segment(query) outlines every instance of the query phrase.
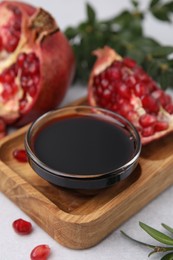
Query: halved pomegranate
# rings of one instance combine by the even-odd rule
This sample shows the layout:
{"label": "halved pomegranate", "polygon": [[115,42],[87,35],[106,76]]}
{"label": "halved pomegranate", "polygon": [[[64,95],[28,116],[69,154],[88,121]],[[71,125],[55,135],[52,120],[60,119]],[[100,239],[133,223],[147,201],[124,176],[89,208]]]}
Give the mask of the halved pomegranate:
{"label": "halved pomegranate", "polygon": [[75,65],[74,56],[72,49],[64,35],[59,29],[53,17],[47,12],[40,8],[36,8],[24,3],[9,1],[0,2],[0,118],[7,124],[15,124],[19,126],[23,125],[35,119],[45,112],[56,107],[62,100],[72,79]]}
{"label": "halved pomegranate", "polygon": [[135,61],[129,58],[123,58],[112,49],[106,46],[102,49],[99,49],[94,52],[97,58],[91,73],[88,85],[88,100],[90,105],[103,107],[121,114],[133,123],[138,130],[143,144],[146,144],[167,134],[173,129],[173,102],[171,96],[164,92],[147,74],[142,68],[137,65]]}

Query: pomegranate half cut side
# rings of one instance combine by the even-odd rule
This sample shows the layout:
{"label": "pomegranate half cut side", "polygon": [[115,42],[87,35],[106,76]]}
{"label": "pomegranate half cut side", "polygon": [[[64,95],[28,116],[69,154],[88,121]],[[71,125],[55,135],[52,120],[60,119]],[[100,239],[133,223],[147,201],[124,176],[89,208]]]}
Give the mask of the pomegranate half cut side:
{"label": "pomegranate half cut side", "polygon": [[123,58],[114,51],[114,50],[107,46],[102,49],[98,49],[93,53],[98,57],[91,72],[88,84],[88,101],[90,105],[102,107],[116,112],[122,115],[132,122],[138,130],[141,137],[142,144],[146,144],[167,134],[173,130],[173,102],[171,96],[164,92],[150,76],[133,60],[127,57]]}
{"label": "pomegranate half cut side", "polygon": [[58,106],[62,100],[72,80],[75,67],[75,60],[73,51],[68,41],[64,35],[60,30],[52,16],[47,12],[41,8],[36,8],[24,3],[9,1],[0,2],[0,90],[0,118],[7,124],[14,124],[21,126],[36,119],[40,115]]}

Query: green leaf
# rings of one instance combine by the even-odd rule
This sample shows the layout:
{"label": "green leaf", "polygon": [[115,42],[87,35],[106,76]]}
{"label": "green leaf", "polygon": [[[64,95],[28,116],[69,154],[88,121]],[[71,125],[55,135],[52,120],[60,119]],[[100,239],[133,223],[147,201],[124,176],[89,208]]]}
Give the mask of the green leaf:
{"label": "green leaf", "polygon": [[159,19],[159,20],[167,22],[171,22],[170,17],[170,10],[165,6],[155,6],[157,7],[153,7],[151,10],[152,13],[155,18]]}
{"label": "green leaf", "polygon": [[168,56],[168,55],[173,53],[173,46],[159,46],[155,48],[149,53],[154,57],[159,57]]}
{"label": "green leaf", "polygon": [[139,222],[140,227],[151,236],[158,241],[164,244],[169,245],[173,245],[173,240],[172,238],[157,230],[141,222]]}
{"label": "green leaf", "polygon": [[158,4],[159,2],[160,4],[160,0],[151,0],[149,7],[151,8]]}
{"label": "green leaf", "polygon": [[120,232],[127,238],[133,241],[134,242],[138,243],[139,244],[153,249],[149,254],[148,256],[150,256],[155,253],[162,252],[173,251],[173,247],[158,246],[151,244],[145,243],[141,241],[135,239],[126,234],[125,232],[121,230]]}
{"label": "green leaf", "polygon": [[94,10],[91,6],[90,4],[89,6],[88,2],[86,6],[87,15],[88,19],[91,24],[94,24],[96,19],[96,14]]}
{"label": "green leaf", "polygon": [[164,5],[165,9],[166,8],[171,12],[173,12],[173,1],[171,1],[165,4]]}
{"label": "green leaf", "polygon": [[131,0],[131,4],[136,8],[138,8],[139,4],[140,3],[136,0]]}
{"label": "green leaf", "polygon": [[173,252],[172,252],[170,253],[169,253],[165,255],[160,259],[162,260],[173,260]]}
{"label": "green leaf", "polygon": [[171,233],[173,233],[173,228],[172,228],[169,226],[163,223],[162,222],[162,226]]}
{"label": "green leaf", "polygon": [[73,38],[78,35],[78,31],[74,28],[72,27],[68,27],[65,31],[65,33],[69,40]]}
{"label": "green leaf", "polygon": [[154,245],[148,244],[141,241],[139,241],[133,238],[128,235],[123,231],[121,230],[120,232],[126,237],[135,242],[142,245],[146,246],[150,248],[155,249],[156,246]]}

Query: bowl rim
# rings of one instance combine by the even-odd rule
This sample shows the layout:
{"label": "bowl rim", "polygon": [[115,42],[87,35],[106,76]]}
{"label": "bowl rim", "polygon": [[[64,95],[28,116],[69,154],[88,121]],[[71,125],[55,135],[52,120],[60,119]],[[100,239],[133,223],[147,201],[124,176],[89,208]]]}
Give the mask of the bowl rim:
{"label": "bowl rim", "polygon": [[[137,161],[141,152],[142,145],[139,133],[132,123],[124,117],[117,113],[103,108],[98,107],[94,107],[87,105],[77,105],[73,106],[68,106],[49,111],[38,118],[31,124],[25,135],[25,139],[24,142],[26,151],[29,158],[30,159],[34,161],[37,165],[47,171],[47,173],[54,175],[59,176],[66,178],[79,179],[93,179],[100,178],[112,175],[121,175]],[[55,115],[65,110],[70,112],[72,109],[73,113],[72,112],[73,115],[76,110],[76,113],[78,109],[81,110],[85,110],[96,111],[101,112],[102,116],[106,114],[107,115],[113,119],[113,116],[124,122],[129,126],[133,133],[133,136],[135,136],[136,144],[134,155],[128,162],[118,168],[114,169],[110,171],[101,173],[85,174],[72,174],[58,171],[50,167],[41,161],[35,154],[30,145],[30,141],[32,138],[32,133],[35,128],[37,128],[38,124],[46,118],[48,118],[52,115]],[[94,115],[93,111],[92,114]],[[67,114],[70,115],[71,113]],[[39,129],[38,127],[37,132]]]}

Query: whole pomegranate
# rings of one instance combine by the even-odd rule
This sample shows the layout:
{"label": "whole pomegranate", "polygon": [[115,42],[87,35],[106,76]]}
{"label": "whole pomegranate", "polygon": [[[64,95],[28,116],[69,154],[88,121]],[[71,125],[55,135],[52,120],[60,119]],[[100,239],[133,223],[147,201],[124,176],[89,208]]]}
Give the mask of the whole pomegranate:
{"label": "whole pomegranate", "polygon": [[159,88],[155,81],[152,80],[142,68],[137,65],[135,61],[129,58],[123,58],[117,54],[114,50],[107,46],[102,49],[99,49],[94,52],[97,58],[91,73],[88,85],[88,100],[90,105],[103,107],[116,112],[124,116],[134,124],[140,133],[142,143],[145,144],[150,142],[163,136],[171,131],[171,126],[173,123],[173,102],[170,95],[169,95]]}
{"label": "whole pomegranate", "polygon": [[10,1],[5,1],[0,3],[0,120],[2,120],[7,124],[15,124],[19,126],[23,125],[35,119],[45,112],[56,107],[62,100],[72,79],[74,71],[75,64],[73,51],[67,40],[63,34],[59,29],[55,21],[50,14],[41,8],[36,8],[25,3]]}

